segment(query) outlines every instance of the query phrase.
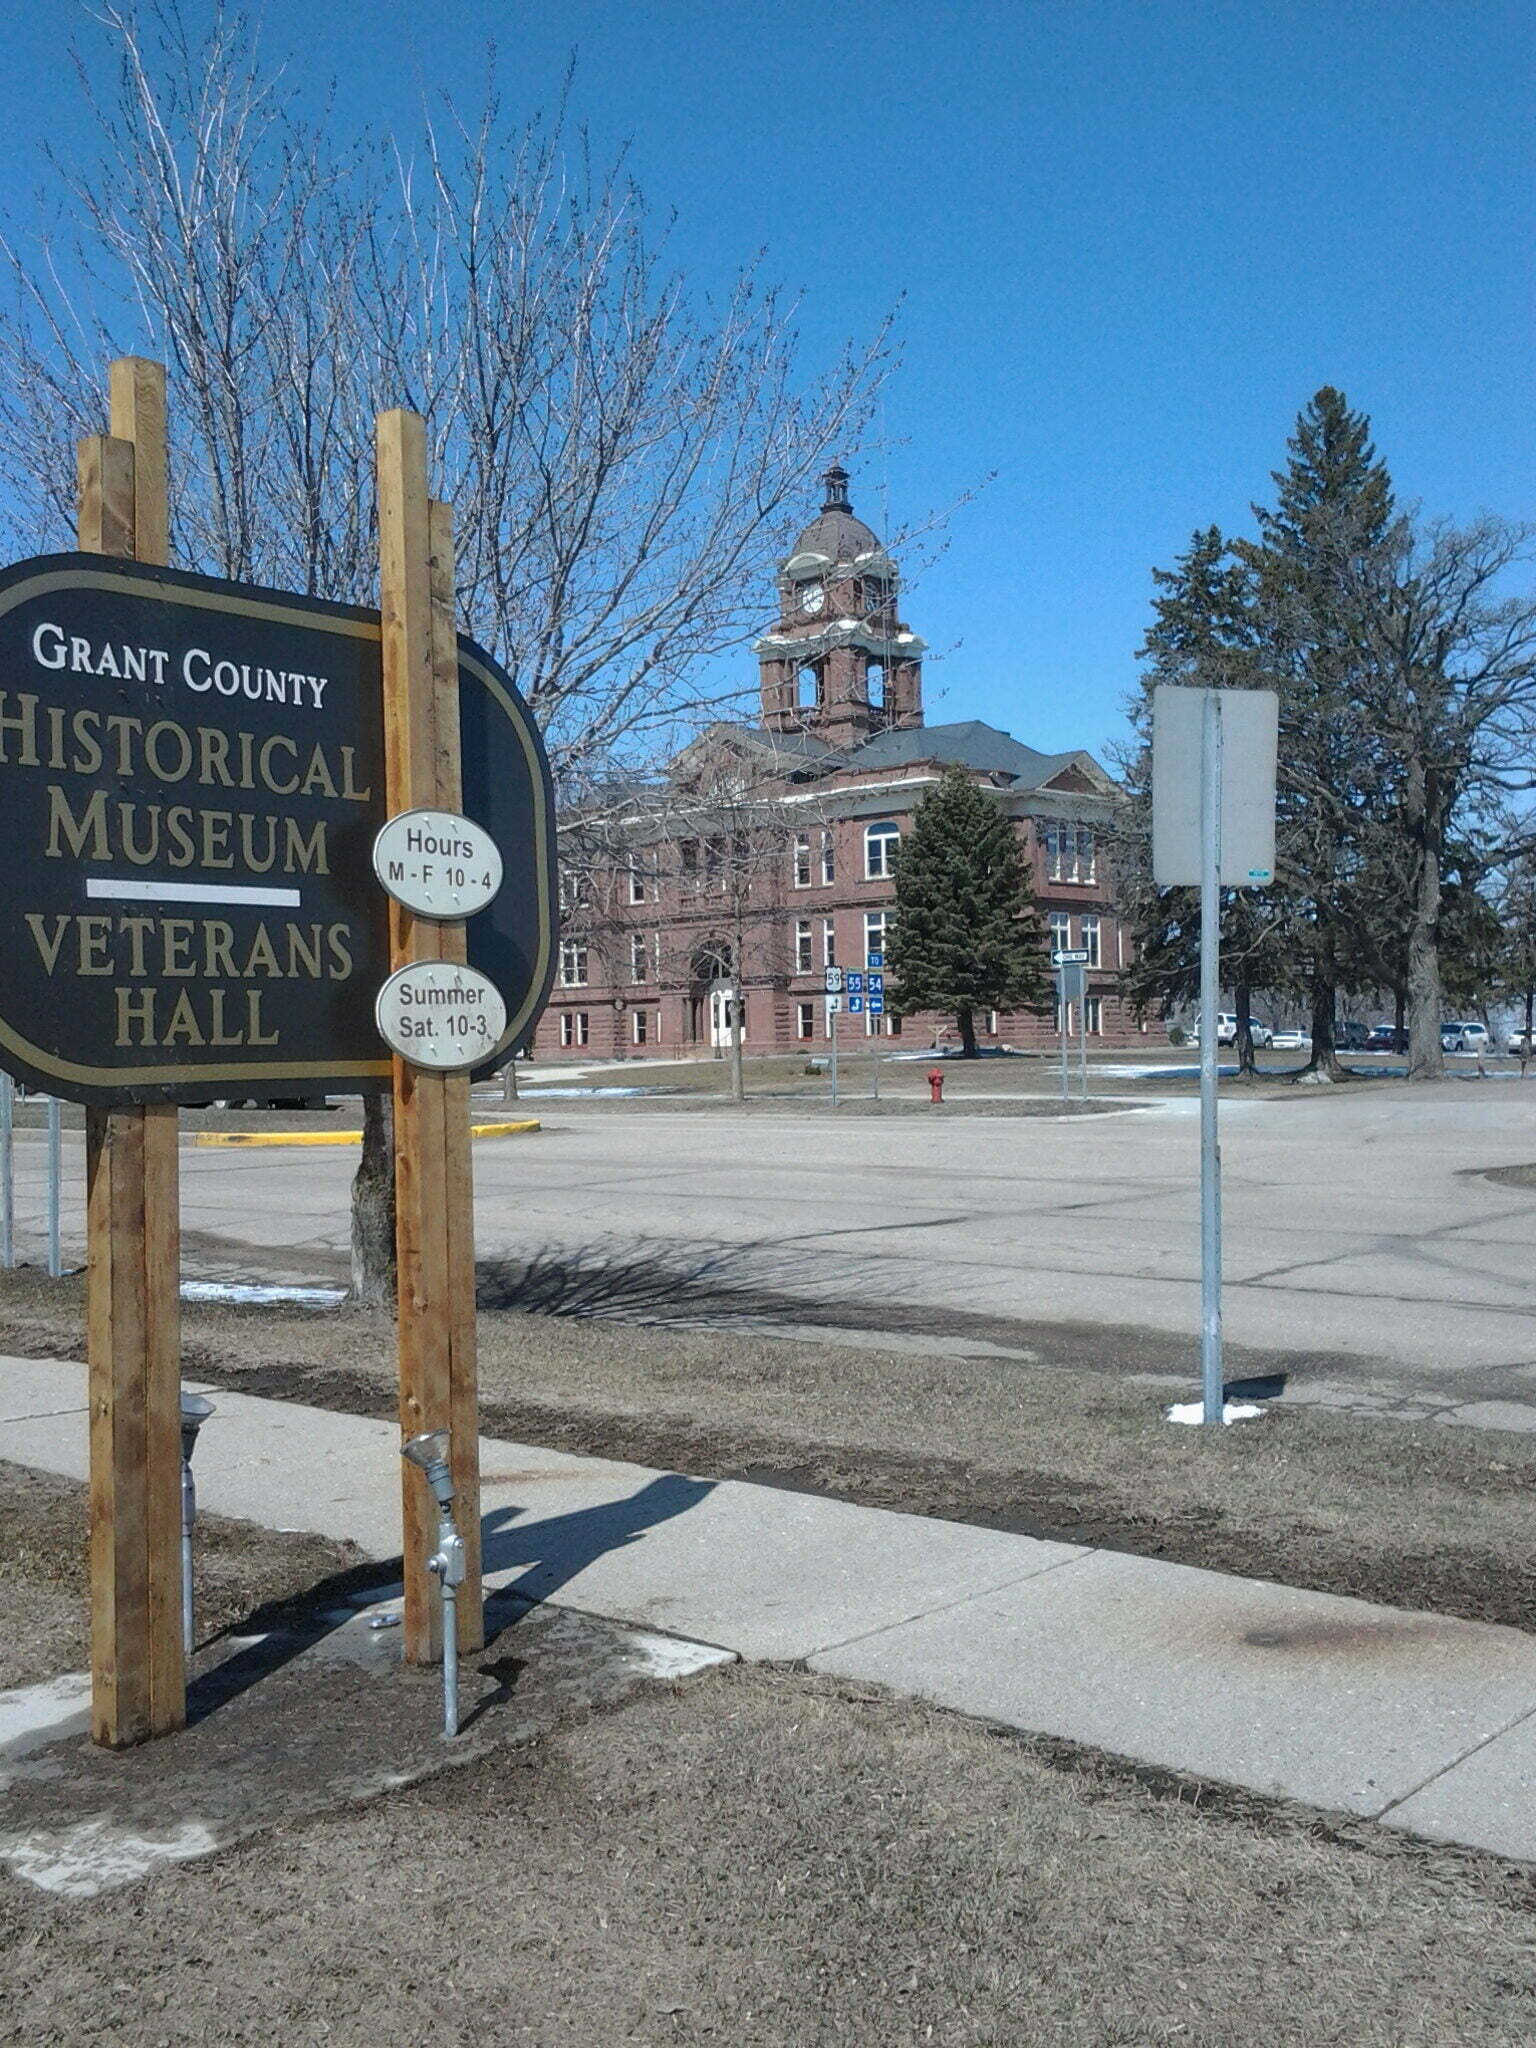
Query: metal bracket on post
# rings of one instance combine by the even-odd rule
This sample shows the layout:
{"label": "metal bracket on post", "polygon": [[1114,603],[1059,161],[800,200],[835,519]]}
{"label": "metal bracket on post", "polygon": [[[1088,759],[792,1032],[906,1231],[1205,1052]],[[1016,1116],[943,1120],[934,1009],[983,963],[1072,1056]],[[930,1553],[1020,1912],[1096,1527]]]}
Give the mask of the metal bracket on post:
{"label": "metal bracket on post", "polygon": [[1220,943],[1222,728],[1220,692],[1207,690],[1202,707],[1201,744],[1200,1111],[1201,1133],[1201,1352],[1203,1424],[1222,1426],[1224,1409],[1221,1303],[1221,1206],[1218,1125]]}

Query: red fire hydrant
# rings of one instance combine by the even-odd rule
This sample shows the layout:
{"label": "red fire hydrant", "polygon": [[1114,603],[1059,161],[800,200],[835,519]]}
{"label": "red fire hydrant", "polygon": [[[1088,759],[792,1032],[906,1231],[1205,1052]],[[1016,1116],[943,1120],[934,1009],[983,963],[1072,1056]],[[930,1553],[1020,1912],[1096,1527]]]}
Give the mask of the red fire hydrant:
{"label": "red fire hydrant", "polygon": [[937,1068],[929,1070],[927,1077],[931,1093],[930,1098],[933,1103],[941,1103],[943,1099],[944,1073]]}

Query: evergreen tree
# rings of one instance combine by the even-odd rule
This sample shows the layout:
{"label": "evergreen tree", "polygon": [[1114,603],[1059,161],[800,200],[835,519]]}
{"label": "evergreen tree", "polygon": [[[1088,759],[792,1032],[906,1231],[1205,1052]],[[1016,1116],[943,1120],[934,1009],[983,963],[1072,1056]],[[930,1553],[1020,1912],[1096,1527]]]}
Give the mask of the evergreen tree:
{"label": "evergreen tree", "polygon": [[897,860],[895,924],[887,939],[892,1009],[899,1015],[934,1009],[955,1015],[965,1057],[976,1056],[975,1013],[978,1009],[1049,1009],[1053,1000],[1044,927],[1035,906],[1017,834],[993,795],[972,783],[961,766],[951,766],[917,809]]}
{"label": "evergreen tree", "polygon": [[1391,809],[1390,766],[1376,740],[1366,705],[1368,664],[1361,610],[1363,567],[1385,548],[1396,519],[1390,476],[1371,444],[1369,420],[1331,386],[1324,386],[1298,417],[1286,468],[1273,474],[1278,493],[1274,510],[1255,507],[1260,539],[1236,544],[1239,558],[1252,574],[1252,618],[1268,682],[1280,692],[1281,741],[1278,820],[1286,875],[1308,920],[1305,967],[1312,1015],[1311,1072],[1318,1078],[1339,1078],[1333,1025],[1338,991],[1356,977],[1357,941],[1362,917],[1354,881],[1368,856],[1368,834]]}
{"label": "evergreen tree", "polygon": [[[1157,889],[1151,873],[1151,740],[1153,691],[1161,684],[1210,689],[1263,686],[1267,679],[1253,615],[1252,574],[1238,559],[1217,527],[1198,530],[1172,570],[1154,570],[1154,619],[1139,652],[1143,665],[1141,690],[1127,706],[1137,743],[1124,763],[1127,803],[1119,828],[1121,858],[1116,862],[1120,909],[1135,934],[1135,955],[1125,978],[1126,995],[1139,1007],[1169,1008],[1196,995],[1199,984],[1200,892],[1191,888]],[[1240,1071],[1254,1071],[1251,1001],[1255,989],[1284,990],[1294,977],[1296,907],[1284,881],[1283,849],[1276,883],[1268,889],[1224,892],[1220,941],[1224,984],[1233,990]]]}

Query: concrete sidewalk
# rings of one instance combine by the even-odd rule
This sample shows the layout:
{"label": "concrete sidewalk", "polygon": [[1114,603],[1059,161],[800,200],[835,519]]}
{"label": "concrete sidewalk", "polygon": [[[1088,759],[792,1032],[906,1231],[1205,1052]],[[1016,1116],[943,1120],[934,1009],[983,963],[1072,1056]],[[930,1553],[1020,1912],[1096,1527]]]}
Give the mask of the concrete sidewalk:
{"label": "concrete sidewalk", "polygon": [[[731,1481],[721,1483],[486,1439],[481,1445],[487,1584],[589,1614],[665,1631],[757,1659],[803,1660],[814,1670],[880,1684],[977,1716],[1258,1791],[1375,1819],[1408,1832],[1536,1862],[1536,1639],[1506,1628],[1396,1610],[1271,1584]],[[199,1501],[211,1511],[352,1540],[378,1559],[399,1554],[399,1434],[386,1423],[206,1388],[218,1404],[197,1452]],[[5,1458],[80,1479],[87,1475],[85,1370],[76,1364],[0,1359],[0,1417]]]}

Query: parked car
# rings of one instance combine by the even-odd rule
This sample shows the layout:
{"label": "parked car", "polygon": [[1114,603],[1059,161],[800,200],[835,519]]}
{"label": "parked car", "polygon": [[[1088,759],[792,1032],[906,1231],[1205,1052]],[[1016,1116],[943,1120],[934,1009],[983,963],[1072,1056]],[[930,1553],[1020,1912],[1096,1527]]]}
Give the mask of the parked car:
{"label": "parked car", "polygon": [[1305,1050],[1311,1046],[1310,1034],[1299,1028],[1287,1028],[1271,1033],[1270,1043],[1273,1048],[1279,1050]]}
{"label": "parked car", "polygon": [[1454,1021],[1442,1024],[1441,1031],[1442,1048],[1446,1052],[1456,1054],[1487,1053],[1491,1048],[1490,1035],[1486,1027],[1480,1023],[1468,1021]]}
{"label": "parked car", "polygon": [[[1237,1039],[1237,1019],[1235,1013],[1217,1013],[1217,1046],[1235,1046]],[[1253,1044],[1256,1048],[1267,1047],[1273,1043],[1273,1034],[1269,1027],[1257,1018],[1250,1018],[1250,1026]],[[1198,1046],[1200,1041],[1201,1021],[1197,1018],[1190,1029],[1189,1042]]]}
{"label": "parked car", "polygon": [[1533,1039],[1536,1035],[1528,1033],[1521,1029],[1517,1029],[1508,1034],[1507,1051],[1513,1056],[1527,1059],[1531,1057],[1533,1052]]}
{"label": "parked car", "polygon": [[1379,1024],[1371,1027],[1368,1033],[1365,1050],[1372,1052],[1382,1052],[1402,1055],[1408,1051],[1408,1039],[1406,1031],[1387,1024]]}
{"label": "parked car", "polygon": [[1335,1023],[1335,1048],[1342,1051],[1360,1051],[1368,1049],[1369,1032],[1363,1023],[1352,1020],[1342,1020]]}

